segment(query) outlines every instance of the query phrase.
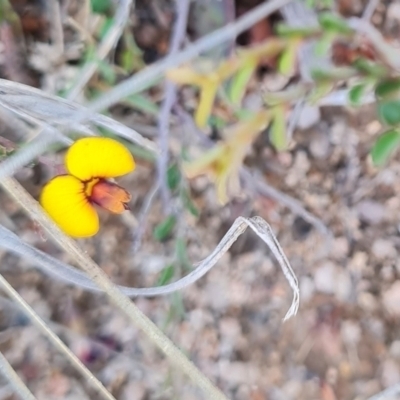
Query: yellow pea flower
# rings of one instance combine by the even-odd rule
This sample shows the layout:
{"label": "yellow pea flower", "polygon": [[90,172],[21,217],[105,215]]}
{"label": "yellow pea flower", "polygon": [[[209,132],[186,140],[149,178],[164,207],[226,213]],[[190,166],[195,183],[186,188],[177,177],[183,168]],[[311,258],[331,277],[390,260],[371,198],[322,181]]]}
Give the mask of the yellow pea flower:
{"label": "yellow pea flower", "polygon": [[114,213],[121,213],[128,208],[127,204],[132,197],[126,190],[114,183],[107,181],[107,178],[115,178],[131,172],[135,169],[135,162],[132,155],[127,148],[117,141],[109,138],[95,137],[89,137],[77,140],[68,150],[65,159],[65,164],[68,174],[57,176],[51,180],[44,186],[39,201],[46,212],[65,233],[73,237],[89,237],[95,235],[99,229],[99,219],[94,204]]}

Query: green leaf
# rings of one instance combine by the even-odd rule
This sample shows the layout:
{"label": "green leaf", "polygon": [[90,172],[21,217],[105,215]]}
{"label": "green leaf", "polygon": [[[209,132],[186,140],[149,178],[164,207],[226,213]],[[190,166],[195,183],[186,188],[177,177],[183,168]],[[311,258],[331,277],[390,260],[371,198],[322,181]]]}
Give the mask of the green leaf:
{"label": "green leaf", "polygon": [[279,36],[283,37],[292,38],[306,38],[317,34],[321,31],[318,27],[314,28],[315,27],[309,28],[300,28],[292,27],[284,23],[278,23],[276,28],[276,32]]}
{"label": "green leaf", "polygon": [[[175,322],[175,324],[177,320],[183,320],[185,317],[185,310],[183,301],[181,293],[175,292],[174,294],[173,292],[170,298],[171,302],[170,308],[167,314],[167,318],[162,327],[164,331],[168,326],[170,323]],[[171,385],[167,386],[170,387]]]}
{"label": "green leaf", "polygon": [[172,231],[176,224],[176,217],[172,215],[167,217],[166,217],[163,222],[162,222],[155,227],[153,233],[154,238],[159,241],[163,241],[167,239],[170,235]]}
{"label": "green leaf", "polygon": [[169,265],[163,269],[157,281],[157,286],[161,286],[165,285],[170,282],[174,275],[175,270],[174,265]]}
{"label": "green leaf", "polygon": [[229,96],[230,100],[233,104],[237,106],[241,104],[243,98],[247,88],[247,86],[257,66],[257,62],[251,60],[244,65],[234,76],[231,81],[229,89]]}
{"label": "green leaf", "polygon": [[356,105],[360,105],[361,99],[363,95],[365,92],[367,85],[366,83],[359,83],[361,84],[357,84],[350,89],[348,95],[350,104],[356,106]]}
{"label": "green leaf", "polygon": [[375,166],[381,166],[385,164],[393,153],[399,148],[400,144],[400,131],[392,129],[387,131],[380,136],[376,141],[371,151],[371,155],[373,162]]}
{"label": "green leaf", "polygon": [[153,116],[158,116],[159,114],[159,107],[152,101],[146,96],[141,94],[136,94],[128,96],[124,99],[123,98],[123,103],[132,107],[133,108]]}
{"label": "green leaf", "polygon": [[400,100],[391,100],[387,101],[378,103],[378,114],[380,119],[384,124],[389,125],[396,125],[400,123]]}
{"label": "green leaf", "polygon": [[132,73],[133,71],[144,67],[143,57],[143,53],[137,45],[135,41],[132,32],[126,31],[123,36],[124,49],[123,49],[121,57],[121,65],[124,70],[128,73]]}
{"label": "green leaf", "polygon": [[390,97],[394,95],[398,95],[400,90],[400,79],[398,78],[388,78],[390,79],[385,79],[379,82],[376,86],[375,91],[375,95],[379,98],[386,98]]}
{"label": "green leaf", "polygon": [[186,241],[182,238],[178,238],[176,241],[176,256],[178,261],[183,268],[187,271],[191,270],[192,266],[190,262],[187,254],[187,250]]}
{"label": "green leaf", "polygon": [[278,71],[282,74],[289,77],[294,75],[297,65],[296,61],[298,49],[300,42],[296,40],[292,40],[288,45],[283,51],[280,56],[278,62]]}
{"label": "green leaf", "polygon": [[311,74],[312,78],[317,81],[328,81],[343,80],[348,79],[357,74],[357,70],[351,67],[344,66],[342,67],[333,67],[328,70],[320,69],[312,69]]}
{"label": "green leaf", "polygon": [[194,217],[198,218],[200,214],[200,212],[190,197],[189,193],[187,189],[182,189],[181,194],[181,198],[183,205],[187,211],[188,210]]}
{"label": "green leaf", "polygon": [[168,168],[167,175],[167,181],[169,189],[172,191],[176,190],[181,180],[181,173],[177,164],[173,164]]}
{"label": "green leaf", "polygon": [[104,14],[111,10],[112,6],[112,0],[91,0],[91,7],[93,12],[96,13],[100,14]]}
{"label": "green leaf", "polygon": [[346,21],[342,18],[329,12],[324,12],[319,14],[318,19],[320,24],[323,29],[328,31],[335,32],[340,34],[349,35],[353,34],[353,30],[349,27]]}
{"label": "green leaf", "polygon": [[327,55],[332,45],[332,44],[336,37],[336,33],[334,32],[324,32],[316,43],[314,50],[315,55],[318,56],[323,56]]}
{"label": "green leaf", "polygon": [[226,121],[222,118],[218,116],[212,115],[210,115],[209,120],[209,125],[216,128],[216,129],[220,130],[224,129],[226,125]]}
{"label": "green leaf", "polygon": [[333,90],[335,86],[334,83],[327,81],[321,81],[316,85],[314,89],[312,89],[310,94],[308,98],[309,103],[314,105],[315,104],[322,98],[328,95]]}
{"label": "green leaf", "polygon": [[105,36],[114,23],[114,18],[106,18],[101,27],[99,33],[99,38],[102,40]]}
{"label": "green leaf", "polygon": [[372,77],[377,77],[379,78],[384,77],[388,75],[388,69],[382,65],[380,65],[364,58],[358,58],[358,59],[354,61],[352,65],[362,73]]}
{"label": "green leaf", "polygon": [[277,151],[282,151],[287,148],[286,127],[286,115],[284,107],[276,106],[272,111],[273,116],[273,120],[271,124],[269,136],[271,142]]}
{"label": "green leaf", "polygon": [[116,80],[116,74],[114,68],[109,64],[106,61],[100,60],[98,62],[98,69],[100,73],[106,82],[110,85],[114,85],[114,84]]}

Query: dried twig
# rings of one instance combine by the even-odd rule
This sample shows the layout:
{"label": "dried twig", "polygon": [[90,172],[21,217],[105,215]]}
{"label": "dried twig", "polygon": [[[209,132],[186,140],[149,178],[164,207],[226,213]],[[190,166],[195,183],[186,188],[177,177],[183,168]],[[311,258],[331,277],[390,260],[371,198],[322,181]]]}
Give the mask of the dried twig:
{"label": "dried twig", "polygon": [[109,400],[115,400],[115,399],[102,384],[84,365],[79,359],[61,340],[58,336],[51,331],[46,324],[38,315],[12,287],[0,273],[0,286],[21,308],[31,321],[52,343],[61,352],[62,352],[71,363],[86,379],[97,391],[101,398]]}
{"label": "dried twig", "polygon": [[[168,151],[168,146],[170,119],[172,108],[176,100],[176,84],[168,80],[164,85],[165,95],[158,122],[159,138],[158,142],[160,150],[160,155],[157,159],[157,164],[158,180],[165,213],[168,213],[170,206],[170,192],[167,181],[168,160],[169,160]],[[176,0],[176,9],[177,17],[174,29],[169,53],[169,57],[173,56],[178,53],[185,37],[190,0]]]}
{"label": "dried twig", "polygon": [[10,383],[18,395],[24,400],[36,400],[36,398],[30,391],[6,359],[0,351],[0,372]]}

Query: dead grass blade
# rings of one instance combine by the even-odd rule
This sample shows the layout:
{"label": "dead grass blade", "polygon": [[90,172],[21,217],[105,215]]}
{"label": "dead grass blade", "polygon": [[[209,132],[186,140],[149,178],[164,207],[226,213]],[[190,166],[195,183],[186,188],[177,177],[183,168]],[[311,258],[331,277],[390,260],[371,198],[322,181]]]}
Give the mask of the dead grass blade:
{"label": "dead grass blade", "polygon": [[[59,338],[46,324],[38,315],[12,287],[0,273],[0,286],[21,308],[31,321],[50,341],[71,363],[86,379],[97,391],[102,399],[115,400],[115,399],[102,384],[84,365],[79,359]],[[31,397],[22,397],[25,399],[29,399]]]}
{"label": "dead grass blade", "polygon": [[0,105],[15,114],[19,115],[22,119],[26,119],[39,126],[50,125],[59,129],[62,133],[66,128],[69,131],[74,130],[88,132],[88,126],[93,125],[106,128],[118,135],[127,139],[152,152],[157,152],[155,144],[151,141],[146,139],[134,130],[118,122],[111,118],[95,112],[79,104],[53,95],[47,94],[39,89],[2,79],[0,79]]}
{"label": "dead grass blade", "polygon": [[8,380],[15,391],[23,400],[36,400],[36,398],[30,391],[15,371],[1,352],[0,353],[0,373]]}

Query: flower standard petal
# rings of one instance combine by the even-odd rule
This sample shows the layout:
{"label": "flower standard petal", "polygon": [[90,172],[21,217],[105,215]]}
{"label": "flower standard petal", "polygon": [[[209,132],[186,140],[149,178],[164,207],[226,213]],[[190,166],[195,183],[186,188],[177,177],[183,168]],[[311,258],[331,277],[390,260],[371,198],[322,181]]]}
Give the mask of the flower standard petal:
{"label": "flower standard petal", "polygon": [[83,181],[87,181],[93,178],[111,178],[121,176],[133,171],[135,168],[135,162],[132,155],[126,147],[117,141],[109,138],[97,137],[88,137],[77,140],[69,149],[66,154],[65,163],[67,169],[70,174]]}
{"label": "flower standard petal", "polygon": [[98,215],[95,209],[89,201],[85,194],[85,184],[78,179],[70,175],[62,175],[54,178],[45,185],[40,196],[40,203],[47,213],[64,232],[73,237],[89,237],[95,235],[99,229],[99,222]]}

